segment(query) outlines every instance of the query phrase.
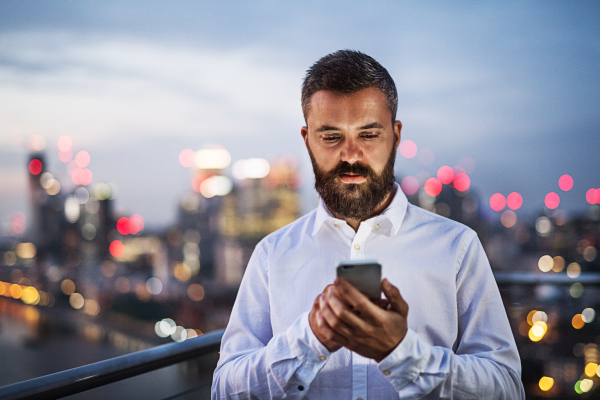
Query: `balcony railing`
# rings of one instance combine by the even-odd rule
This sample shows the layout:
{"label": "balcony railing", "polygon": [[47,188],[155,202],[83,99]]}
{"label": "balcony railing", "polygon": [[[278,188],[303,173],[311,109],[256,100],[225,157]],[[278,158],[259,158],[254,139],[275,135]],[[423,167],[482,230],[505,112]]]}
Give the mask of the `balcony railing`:
{"label": "balcony railing", "polygon": [[[216,353],[219,349],[224,330],[220,330],[178,343],[172,343],[125,355],[37,378],[2,387],[0,387],[0,400],[61,398],[113,383],[182,362],[192,360],[211,353]],[[496,272],[495,278],[499,286],[544,285],[567,285],[577,282],[594,286],[600,284],[600,273],[583,273],[574,279],[562,274]],[[180,398],[190,394],[199,388],[195,387],[169,397],[168,399]],[[210,381],[203,384],[210,386]]]}
{"label": "balcony railing", "polygon": [[[5,400],[28,399],[56,399],[82,392],[139,375],[185,361],[191,360],[212,353],[216,353],[219,349],[224,330],[220,330],[178,343],[171,343],[75,368],[6,386],[0,388],[0,399]],[[184,395],[188,391],[178,394]],[[169,397],[176,398],[178,395]]]}

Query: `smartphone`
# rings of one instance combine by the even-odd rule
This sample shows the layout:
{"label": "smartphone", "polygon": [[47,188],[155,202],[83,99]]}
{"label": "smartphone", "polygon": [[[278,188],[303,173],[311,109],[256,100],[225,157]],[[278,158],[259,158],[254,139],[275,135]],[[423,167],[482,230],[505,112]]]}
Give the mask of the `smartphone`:
{"label": "smartphone", "polygon": [[337,277],[343,278],[351,284],[361,292],[368,296],[370,300],[375,301],[381,299],[381,264],[376,260],[352,260],[348,261],[339,262],[337,269]]}

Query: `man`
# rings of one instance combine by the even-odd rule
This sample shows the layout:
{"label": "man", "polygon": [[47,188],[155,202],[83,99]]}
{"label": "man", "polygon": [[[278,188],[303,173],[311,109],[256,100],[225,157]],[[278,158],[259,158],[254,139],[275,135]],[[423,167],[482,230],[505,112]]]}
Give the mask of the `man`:
{"label": "man", "polygon": [[[520,399],[525,397],[520,379],[520,360],[495,281],[480,242],[471,229],[411,205],[393,180],[394,163],[402,126],[396,119],[397,91],[389,73],[371,57],[356,51],[340,51],[323,57],[308,70],[302,89],[302,104],[306,125],[300,130],[310,156],[321,201],[316,210],[261,240],[251,257],[222,342],[220,359],[214,374],[212,398],[259,399],[283,398],[337,399]],[[377,259],[382,265],[384,299],[377,305],[343,279],[335,279],[337,263],[347,260]]]}

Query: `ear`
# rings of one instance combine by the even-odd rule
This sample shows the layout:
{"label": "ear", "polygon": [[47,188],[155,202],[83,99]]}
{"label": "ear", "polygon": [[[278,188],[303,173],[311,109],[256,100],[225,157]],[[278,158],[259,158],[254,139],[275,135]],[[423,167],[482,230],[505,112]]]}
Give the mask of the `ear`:
{"label": "ear", "polygon": [[307,150],[309,146],[308,141],[308,128],[305,126],[304,125],[301,129],[301,134],[305,143],[305,145],[307,148]]}
{"label": "ear", "polygon": [[394,134],[396,137],[396,152],[398,148],[401,138],[401,133],[402,125],[401,121],[397,120],[394,123]]}

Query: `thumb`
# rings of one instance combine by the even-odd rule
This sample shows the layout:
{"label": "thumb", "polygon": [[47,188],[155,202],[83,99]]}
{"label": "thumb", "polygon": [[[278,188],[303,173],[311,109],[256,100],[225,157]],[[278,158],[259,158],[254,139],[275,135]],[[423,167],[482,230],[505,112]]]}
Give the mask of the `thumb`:
{"label": "thumb", "polygon": [[390,303],[391,309],[399,313],[403,316],[406,317],[408,313],[408,304],[404,300],[401,295],[397,287],[393,286],[385,277],[382,283],[382,289],[386,297]]}

